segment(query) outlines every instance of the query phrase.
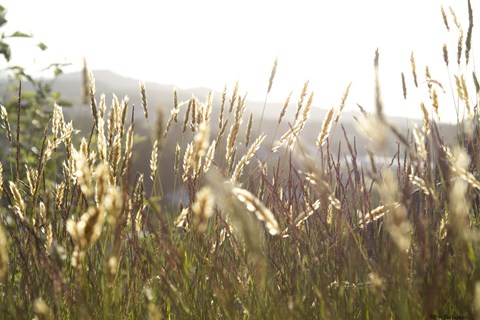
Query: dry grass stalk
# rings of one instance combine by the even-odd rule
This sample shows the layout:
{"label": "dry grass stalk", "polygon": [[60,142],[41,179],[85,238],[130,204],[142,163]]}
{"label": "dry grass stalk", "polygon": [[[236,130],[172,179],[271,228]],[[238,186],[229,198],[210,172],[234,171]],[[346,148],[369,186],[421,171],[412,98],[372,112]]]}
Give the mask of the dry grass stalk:
{"label": "dry grass stalk", "polygon": [[235,85],[234,90],[232,96],[230,100],[229,111],[229,113],[232,113],[234,105],[235,105],[236,100],[238,96],[238,92],[239,86],[238,80]]}
{"label": "dry grass stalk", "polygon": [[424,194],[428,196],[431,195],[434,197],[435,197],[435,191],[433,188],[429,187],[425,181],[425,180],[420,177],[413,174],[410,174],[409,176],[409,180],[411,181],[413,185],[417,186]]}
{"label": "dry grass stalk", "polygon": [[437,90],[434,88],[432,92],[432,105],[434,112],[437,117],[437,119],[440,119],[439,107],[438,96]]}
{"label": "dry grass stalk", "polygon": [[1,192],[2,194],[4,189],[3,173],[3,166],[0,162],[0,199],[1,197]]}
{"label": "dry grass stalk", "polygon": [[316,144],[317,148],[320,149],[326,141],[329,135],[332,125],[332,121],[334,113],[334,108],[331,108],[326,115],[324,121],[323,120],[321,131],[317,139]]}
{"label": "dry grass stalk", "polygon": [[122,106],[121,111],[121,115],[118,120],[119,121],[118,125],[121,136],[121,138],[123,138],[126,120],[126,118],[128,107],[129,100],[128,96],[125,96],[121,104]]}
{"label": "dry grass stalk", "polygon": [[113,139],[115,132],[118,132],[120,128],[119,123],[120,104],[116,95],[113,95],[111,109],[110,107],[109,116],[107,121],[108,133],[108,144],[112,146]]}
{"label": "dry grass stalk", "polygon": [[204,156],[207,149],[209,145],[210,129],[208,123],[202,122],[199,127],[198,131],[195,136],[193,142],[193,146],[192,157],[190,160],[193,171],[195,175],[198,175],[200,171],[202,161],[202,157]]}
{"label": "dry grass stalk", "polygon": [[290,92],[290,93],[285,101],[280,113],[279,119],[278,120],[278,124],[280,124],[286,112],[290,102],[291,97],[293,92]]}
{"label": "dry grass stalk", "polygon": [[99,112],[99,116],[97,120],[97,149],[101,160],[103,161],[107,161],[107,142],[104,130],[104,123],[103,112]]}
{"label": "dry grass stalk", "polygon": [[213,91],[209,91],[205,104],[203,106],[203,121],[209,123],[210,121],[212,109],[213,99]]}
{"label": "dry grass stalk", "polygon": [[297,104],[297,108],[295,114],[295,120],[296,122],[298,118],[301,110],[303,107],[303,103],[307,93],[309,84],[309,81],[306,81],[304,84],[303,88],[300,95],[299,100]]}
{"label": "dry grass stalk", "polygon": [[468,171],[468,167],[470,163],[470,158],[466,152],[462,148],[458,147],[454,149],[453,153],[449,148],[444,146],[443,149],[446,155],[451,167],[452,172],[456,174],[456,176],[467,183],[472,187],[480,191],[480,183],[472,173]]}
{"label": "dry grass stalk", "polygon": [[[345,90],[344,94],[343,94],[341,102],[339,107],[339,111],[335,119],[335,123],[339,123],[338,122],[345,107],[348,96],[350,91],[351,85],[352,83],[350,82]],[[403,73],[402,74],[403,76]]]}
{"label": "dry grass stalk", "polygon": [[277,57],[274,62],[274,64],[271,71],[271,75],[270,75],[268,88],[267,93],[268,94],[271,90],[273,83],[274,78],[276,73],[278,61],[278,57]]}
{"label": "dry grass stalk", "polygon": [[[179,108],[178,95],[177,90],[178,89],[174,88],[173,95],[173,101],[174,109],[178,109]],[[174,120],[177,124],[178,118],[178,112],[175,116]]]}
{"label": "dry grass stalk", "polygon": [[448,67],[449,63],[448,49],[446,44],[444,44],[443,47],[443,55],[444,61],[447,67]]}
{"label": "dry grass stalk", "polygon": [[220,110],[219,116],[219,120],[218,124],[220,130],[221,129],[223,121],[224,112],[226,99],[227,89],[227,84],[225,84],[224,87],[222,94]]}
{"label": "dry grass stalk", "polygon": [[8,253],[8,246],[7,239],[2,226],[0,224],[0,281],[3,282],[5,278],[7,272],[9,260]]}
{"label": "dry grass stalk", "polygon": [[471,2],[472,1],[468,0],[468,8],[469,26],[467,32],[466,44],[465,45],[465,50],[466,64],[470,63],[469,62],[471,46],[472,37],[473,25],[473,11],[471,6]]}
{"label": "dry grass stalk", "polygon": [[443,6],[441,6],[441,12],[444,24],[448,32],[449,30],[450,32],[450,28],[448,22],[447,16]]}
{"label": "dry grass stalk", "polygon": [[176,219],[175,218],[174,225],[175,227],[180,228],[187,227],[187,219],[189,211],[189,209],[188,208],[184,208]]}
{"label": "dry grass stalk", "polygon": [[140,82],[139,85],[141,93],[142,106],[144,115],[148,122],[148,107],[146,93],[145,84],[142,82]]}
{"label": "dry grass stalk", "polygon": [[127,131],[125,143],[125,152],[124,157],[123,170],[122,175],[126,173],[128,167],[129,167],[133,153],[133,125],[132,123]]}
{"label": "dry grass stalk", "polygon": [[87,212],[82,215],[79,221],[74,221],[73,219],[69,219],[66,224],[67,230],[71,237],[75,245],[75,251],[72,257],[72,266],[75,267],[79,266],[84,255],[84,250],[88,249],[100,236],[104,223],[105,217],[97,207],[89,207]]}
{"label": "dry grass stalk", "polygon": [[[314,212],[320,208],[320,200],[316,200],[313,204],[309,205],[309,209],[297,215],[293,223],[296,227],[296,228],[300,228],[309,217],[313,215]],[[288,227],[283,230],[281,234],[283,238],[285,238],[289,237],[288,233],[289,229]]]}
{"label": "dry grass stalk", "polygon": [[452,7],[449,7],[449,10],[452,17],[457,28],[457,29],[461,29],[461,26],[455,12]]}
{"label": "dry grass stalk", "polygon": [[411,242],[411,226],[408,220],[408,215],[405,206],[399,202],[399,192],[395,174],[390,170],[383,170],[382,173],[383,180],[378,186],[378,190],[382,199],[383,203],[385,203],[385,209],[387,213],[384,217],[385,225],[393,241],[401,252],[405,252],[410,248]]}
{"label": "dry grass stalk", "polygon": [[175,153],[175,157],[174,170],[174,174],[176,178],[177,176],[179,171],[180,159],[180,153],[181,149],[178,143],[176,144]]}
{"label": "dry grass stalk", "polygon": [[158,169],[158,140],[155,140],[153,145],[152,150],[150,161],[150,179],[153,181],[155,181],[156,174]]}
{"label": "dry grass stalk", "polygon": [[415,86],[418,88],[418,83],[416,69],[416,65],[414,55],[414,54],[412,51],[410,60],[411,62],[412,73],[413,77]]}
{"label": "dry grass stalk", "polygon": [[246,147],[248,147],[250,141],[252,125],[253,121],[253,115],[251,112],[247,126],[246,136],[245,143]]}
{"label": "dry grass stalk", "polygon": [[9,181],[9,187],[13,197],[13,208],[15,213],[20,219],[24,220],[24,217],[26,209],[25,203],[17,187],[13,181]]}
{"label": "dry grass stalk", "polygon": [[425,104],[422,102],[420,105],[422,111],[423,117],[423,125],[422,129],[425,136],[428,136],[430,133],[430,120],[428,111],[426,108]]}
{"label": "dry grass stalk", "polygon": [[404,99],[408,98],[407,97],[407,91],[405,77],[404,73],[402,71],[401,75],[402,85],[402,90]]}
{"label": "dry grass stalk", "polygon": [[89,77],[88,75],[89,81],[89,87],[90,105],[91,109],[93,118],[94,120],[94,124],[96,127],[97,123],[97,120],[98,116],[97,111],[97,107],[95,97],[95,80],[94,76],[92,72],[89,72]]}
{"label": "dry grass stalk", "polygon": [[380,87],[379,70],[379,50],[378,47],[375,53],[374,63],[375,73],[375,104],[376,108],[377,116],[379,119],[383,120],[384,117],[383,112],[383,103],[381,97]]}
{"label": "dry grass stalk", "polygon": [[247,211],[253,212],[260,221],[264,221],[268,232],[272,235],[276,235],[280,234],[279,226],[273,214],[260,200],[247,190],[240,188],[236,187],[232,189],[232,192],[236,197],[245,207]]}
{"label": "dry grass stalk", "polygon": [[427,161],[428,157],[427,151],[425,145],[425,136],[421,134],[418,128],[415,123],[415,125],[413,131],[413,136],[415,141],[416,147],[417,157],[418,155],[419,159],[425,162]]}
{"label": "dry grass stalk", "polygon": [[205,232],[207,227],[208,219],[213,215],[214,203],[214,196],[212,190],[208,187],[204,187],[196,193],[196,200],[192,206],[193,218],[193,224],[196,232],[201,233]]}
{"label": "dry grass stalk", "polygon": [[191,143],[189,143],[186,148],[186,149],[183,162],[183,172],[182,179],[185,183],[187,181],[188,177],[191,167],[191,160],[193,157],[193,144]]}
{"label": "dry grass stalk", "polygon": [[[191,99],[190,98],[187,108],[183,125],[182,132],[185,133],[186,131],[189,120],[191,108],[192,108],[193,100]],[[173,109],[176,110],[177,110],[177,108]]]}
{"label": "dry grass stalk", "polygon": [[460,28],[459,31],[459,36],[457,46],[457,64],[460,65],[461,61],[463,47],[463,43],[464,35],[463,29]]}
{"label": "dry grass stalk", "polygon": [[13,140],[10,124],[8,118],[8,114],[6,108],[2,105],[0,105],[0,116],[3,123],[2,126],[6,131],[7,137],[10,142],[14,141]]}
{"label": "dry grass stalk", "polygon": [[36,170],[34,170],[27,165],[25,165],[27,180],[29,188],[30,194],[33,195],[35,194],[35,187],[37,184],[38,175]]}
{"label": "dry grass stalk", "polygon": [[262,142],[263,142],[267,135],[261,134],[254,142],[250,148],[247,152],[240,160],[237,164],[233,173],[230,181],[233,183],[237,181],[238,177],[242,174],[244,166],[248,165],[252,157],[253,157],[260,147]]}
{"label": "dry grass stalk", "polygon": [[381,218],[385,215],[385,207],[386,206],[382,205],[376,208],[365,214],[359,212],[358,215],[360,219],[357,225],[358,225],[359,228],[363,228],[368,224]]}
{"label": "dry grass stalk", "polygon": [[204,173],[208,172],[209,169],[214,158],[216,147],[216,140],[213,140],[208,149],[205,156],[205,160],[203,170]]}

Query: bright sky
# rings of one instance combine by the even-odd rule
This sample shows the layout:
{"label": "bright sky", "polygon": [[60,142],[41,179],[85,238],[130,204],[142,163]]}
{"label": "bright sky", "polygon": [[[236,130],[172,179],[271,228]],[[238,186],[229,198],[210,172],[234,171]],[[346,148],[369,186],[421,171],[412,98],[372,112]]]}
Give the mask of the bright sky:
{"label": "bright sky", "polygon": [[[278,55],[279,63],[270,101],[282,101],[292,89],[297,96],[306,80],[310,80],[311,88],[315,93],[315,105],[324,108],[338,105],[345,87],[353,81],[347,109],[354,110],[357,102],[373,111],[373,61],[375,49],[380,48],[382,89],[387,113],[395,115],[419,116],[418,101],[405,103],[402,96],[400,72],[405,71],[410,95],[416,99],[425,99],[417,92],[426,92],[425,86],[420,90],[414,90],[410,66],[410,52],[415,51],[419,74],[423,77],[425,65],[429,65],[433,77],[441,81],[449,88],[442,56],[442,44],[447,42],[451,51],[450,60],[455,61],[455,50],[458,33],[449,15],[451,30],[448,34],[441,19],[440,4],[453,7],[466,33],[468,26],[466,1],[460,5],[458,1],[418,0],[389,1],[381,0],[347,0],[325,1],[303,0],[292,1],[226,0],[180,0],[162,1],[90,0],[76,1],[54,0],[5,0],[1,2],[7,9],[8,29],[32,33],[37,41],[45,42],[49,48],[45,53],[32,49],[32,44],[13,46],[14,63],[35,66],[38,70],[52,62],[70,62],[74,65],[66,71],[80,70],[85,55],[91,69],[109,69],[118,73],[144,80],[176,85],[181,88],[202,86],[222,90],[225,83],[231,88],[238,79],[242,92],[248,91],[249,98],[259,100],[264,98],[273,62]],[[441,108],[445,115],[453,109],[444,104]],[[473,0],[474,18],[480,16],[475,10],[476,4]],[[452,74],[458,71],[455,63]]]}

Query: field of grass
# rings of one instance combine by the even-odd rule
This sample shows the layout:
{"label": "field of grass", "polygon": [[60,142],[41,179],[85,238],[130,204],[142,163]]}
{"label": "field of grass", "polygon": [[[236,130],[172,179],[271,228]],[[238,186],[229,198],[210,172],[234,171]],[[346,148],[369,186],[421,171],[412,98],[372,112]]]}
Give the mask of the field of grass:
{"label": "field of grass", "polygon": [[[329,110],[319,130],[314,153],[302,143],[302,131],[308,119],[314,96],[306,82],[299,97],[290,96],[279,113],[278,126],[273,136],[263,135],[262,120],[244,115],[248,107],[238,85],[222,94],[221,105],[214,104],[212,96],[179,101],[175,93],[171,113],[151,122],[148,89],[140,82],[143,113],[155,137],[146,137],[152,154],[135,154],[133,145],[142,137],[136,136],[134,109],[127,97],[120,99],[114,96],[111,102],[95,90],[94,74],[89,74],[87,88],[91,114],[91,131],[79,133],[57,104],[45,105],[45,126],[34,127],[36,113],[22,108],[22,100],[27,98],[18,87],[18,101],[0,109],[2,144],[0,171],[0,318],[77,319],[473,319],[480,319],[480,272],[479,191],[480,140],[478,102],[480,88],[470,59],[473,19],[472,9],[465,31],[452,10],[442,10],[447,31],[458,36],[458,45],[443,47],[444,62],[453,79],[436,79],[425,65],[411,57],[412,69],[402,74],[404,94],[413,86],[427,91],[430,98],[422,103],[423,125],[407,133],[398,130],[384,115],[378,75],[373,89],[376,93],[376,113],[368,114],[362,108],[356,122],[370,140],[370,146],[359,146],[342,128],[340,118],[348,100],[349,86],[336,107]],[[448,86],[454,87],[450,101],[459,114],[456,141],[445,141],[435,122],[439,120],[439,94]],[[386,155],[385,136],[393,133],[398,141],[397,153]],[[359,162],[357,149],[367,147],[371,161]],[[371,71],[378,73],[382,54],[376,51]],[[143,175],[132,164],[144,161],[151,170]],[[168,151],[174,152],[174,167],[162,165]],[[276,61],[268,83],[267,97],[275,81]],[[161,172],[172,171],[173,181],[163,182]],[[342,137],[341,147],[330,145],[334,134]],[[294,118],[284,118],[287,108],[295,108]],[[211,118],[212,109],[219,110],[219,117]],[[378,158],[391,159],[383,165]]]}

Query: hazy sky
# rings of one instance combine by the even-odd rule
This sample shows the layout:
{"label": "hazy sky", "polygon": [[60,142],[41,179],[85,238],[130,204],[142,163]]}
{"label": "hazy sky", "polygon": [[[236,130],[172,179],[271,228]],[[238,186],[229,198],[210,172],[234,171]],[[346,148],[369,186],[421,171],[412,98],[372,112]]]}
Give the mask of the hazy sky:
{"label": "hazy sky", "polygon": [[[468,25],[466,1],[405,0],[401,1],[367,0],[308,1],[210,0],[151,1],[97,0],[70,1],[60,0],[5,0],[1,3],[7,8],[8,30],[19,30],[33,34],[36,41],[45,42],[49,48],[45,53],[32,49],[34,42],[22,41],[23,45],[14,46],[15,64],[34,65],[37,70],[52,62],[72,62],[71,71],[80,69],[84,55],[92,69],[109,69],[118,73],[147,81],[151,80],[184,88],[202,86],[222,90],[226,82],[231,88],[238,79],[242,92],[248,91],[250,98],[263,100],[273,62],[278,55],[278,70],[270,100],[283,100],[291,90],[298,94],[306,80],[310,80],[311,88],[315,93],[315,105],[325,108],[337,105],[347,84],[353,82],[347,109],[354,109],[356,101],[373,111],[373,60],[375,49],[380,48],[382,89],[387,110],[390,114],[415,116],[419,114],[418,99],[423,99],[424,88],[413,90],[409,55],[414,50],[420,73],[423,77],[425,65],[430,65],[432,76],[448,83],[442,56],[442,46],[446,41],[451,51],[450,60],[454,61],[458,33],[449,15],[451,30],[448,34],[442,20],[440,5],[454,8],[466,32]],[[400,74],[403,70],[406,75],[412,102],[403,102]],[[453,109],[444,104],[443,109],[446,114]],[[452,62],[451,74],[459,70]]]}

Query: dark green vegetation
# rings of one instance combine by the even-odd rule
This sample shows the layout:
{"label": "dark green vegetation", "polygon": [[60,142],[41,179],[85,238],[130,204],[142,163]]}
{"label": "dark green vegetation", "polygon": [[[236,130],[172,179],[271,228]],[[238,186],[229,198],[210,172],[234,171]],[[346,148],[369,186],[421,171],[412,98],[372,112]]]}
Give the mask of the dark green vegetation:
{"label": "dark green vegetation", "polygon": [[[328,111],[320,125],[308,128],[313,96],[306,83],[300,97],[278,108],[273,132],[262,135],[271,120],[250,117],[248,103],[237,88],[224,91],[217,100],[208,95],[204,100],[172,94],[173,111],[154,112],[149,105],[148,86],[139,85],[139,102],[134,108],[127,98],[110,100],[96,93],[93,75],[86,82],[90,121],[80,123],[81,133],[54,101],[59,98],[51,88],[42,86],[30,93],[17,86],[1,111],[2,132],[0,234],[0,317],[96,319],[150,318],[155,319],[217,318],[274,319],[419,319],[437,315],[472,318],[480,312],[479,230],[478,213],[480,182],[477,178],[480,156],[477,99],[480,90],[475,73],[470,72],[471,27],[466,33],[452,12],[444,13],[445,22],[455,21],[448,32],[459,36],[458,46],[444,48],[445,66],[454,74],[452,107],[462,111],[455,129],[455,139],[447,141],[441,127],[437,127],[438,95],[451,80],[434,79],[427,70],[424,76],[418,73],[420,61],[413,61],[404,85],[426,89],[430,98],[421,105],[425,116],[419,128],[407,134],[385,118],[377,80],[377,114],[358,113],[356,121],[368,138],[362,141],[344,128],[340,120],[348,95],[348,88],[338,107]],[[373,71],[377,71],[381,56],[376,52]],[[394,146],[384,144],[389,135],[395,138]],[[302,142],[313,135],[315,146]],[[275,66],[268,86],[274,85]],[[368,157],[360,157],[366,147]]]}

